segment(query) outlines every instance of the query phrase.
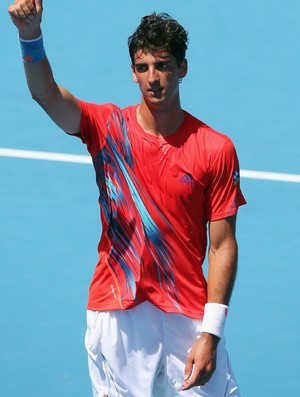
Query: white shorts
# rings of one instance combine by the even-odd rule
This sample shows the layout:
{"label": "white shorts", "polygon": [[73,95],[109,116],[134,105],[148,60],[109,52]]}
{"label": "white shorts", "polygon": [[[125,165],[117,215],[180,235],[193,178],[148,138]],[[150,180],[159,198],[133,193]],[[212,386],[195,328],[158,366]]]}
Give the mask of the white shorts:
{"label": "white shorts", "polygon": [[241,397],[232,372],[225,347],[225,339],[221,340],[218,345],[216,370],[208,383],[201,387],[195,387],[187,391],[181,391],[182,386],[187,353],[200,335],[201,329],[201,321],[192,319],[179,314],[165,313],[148,302],[144,302],[133,309],[107,312],[87,311],[87,329],[85,343],[88,353],[89,369],[94,397],[175,397],[179,396],[192,397]]}

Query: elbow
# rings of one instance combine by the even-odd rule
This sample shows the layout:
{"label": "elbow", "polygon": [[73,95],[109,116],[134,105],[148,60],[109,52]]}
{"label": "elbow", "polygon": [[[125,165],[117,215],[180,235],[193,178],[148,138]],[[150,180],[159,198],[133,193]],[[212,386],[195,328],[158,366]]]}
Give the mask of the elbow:
{"label": "elbow", "polygon": [[235,237],[229,237],[221,242],[221,243],[214,245],[216,244],[211,243],[209,247],[209,250],[212,255],[216,255],[221,252],[231,252],[232,254],[233,255],[237,257],[238,253],[238,246],[237,241]]}
{"label": "elbow", "polygon": [[33,100],[40,105],[43,109],[47,109],[50,105],[55,99],[59,93],[59,90],[57,85],[53,80],[52,84],[47,87],[43,87],[42,89],[36,90],[30,89],[30,93]]}
{"label": "elbow", "polygon": [[42,107],[44,107],[44,106],[47,102],[46,98],[45,98],[42,96],[35,93],[31,92],[31,98]]}
{"label": "elbow", "polygon": [[238,246],[237,242],[234,238],[232,239],[228,239],[219,246],[210,245],[208,254],[211,261],[214,261],[223,267],[227,268],[230,272],[235,273],[237,272],[238,258]]}

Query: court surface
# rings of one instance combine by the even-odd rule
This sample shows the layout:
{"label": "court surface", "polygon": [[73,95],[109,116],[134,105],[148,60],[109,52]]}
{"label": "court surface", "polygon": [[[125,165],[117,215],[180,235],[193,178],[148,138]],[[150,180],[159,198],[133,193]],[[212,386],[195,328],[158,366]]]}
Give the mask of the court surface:
{"label": "court surface", "polygon": [[[238,225],[239,255],[239,271],[226,330],[228,347],[232,363],[244,397],[296,397],[300,389],[300,329],[299,300],[300,259],[299,248],[300,195],[299,73],[300,67],[300,2],[295,0],[236,1],[232,0],[144,1],[64,1],[53,0],[44,2],[45,9],[43,27],[46,50],[58,82],[82,99],[99,103],[110,102],[123,106],[139,102],[138,87],[132,82],[126,39],[138,25],[140,17],[153,11],[165,11],[180,21],[190,33],[190,44],[188,52],[189,73],[182,83],[182,104],[184,108],[216,129],[229,135],[237,146],[242,172],[242,188],[249,205],[240,208]],[[2,53],[0,67],[0,163],[1,177],[0,212],[0,301],[1,309],[0,332],[0,395],[30,397],[91,397],[83,340],[85,329],[85,309],[88,287],[97,258],[96,248],[101,229],[98,216],[97,191],[93,170],[85,148],[77,139],[64,135],[32,100],[27,91],[20,58],[16,32],[7,15],[8,0],[0,4]]]}

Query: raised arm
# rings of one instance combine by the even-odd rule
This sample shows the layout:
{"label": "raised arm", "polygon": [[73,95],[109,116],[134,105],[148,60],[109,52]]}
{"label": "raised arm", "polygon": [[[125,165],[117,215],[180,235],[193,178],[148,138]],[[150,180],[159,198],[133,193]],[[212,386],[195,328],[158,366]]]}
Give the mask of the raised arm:
{"label": "raised arm", "polygon": [[[25,46],[30,43],[34,45],[39,45],[40,47],[37,52],[41,58],[36,62],[29,57],[25,57],[24,64],[25,71],[28,87],[33,98],[47,113],[58,126],[70,134],[75,134],[79,132],[81,115],[80,107],[77,99],[65,89],[56,83],[48,60],[46,56],[41,55],[42,41],[37,39],[42,35],[41,26],[43,10],[42,0],[15,0],[13,4],[9,7],[8,11],[12,20],[19,32],[19,36]],[[28,63],[25,61],[29,59]]]}
{"label": "raised arm", "polygon": [[[208,304],[214,304],[209,306],[208,314],[212,307],[213,313],[206,316],[206,307],[203,323],[201,336],[193,346],[187,358],[185,374],[185,381],[183,385],[183,390],[187,390],[195,386],[203,385],[207,383],[211,377],[215,369],[216,363],[216,356],[217,346],[220,339],[217,331],[223,326],[215,323],[215,319],[222,318],[222,310],[225,315],[233,289],[237,268],[237,244],[235,236],[236,215],[231,217],[211,222],[209,226],[209,234],[210,244],[208,254]],[[221,310],[221,317],[219,314]]]}

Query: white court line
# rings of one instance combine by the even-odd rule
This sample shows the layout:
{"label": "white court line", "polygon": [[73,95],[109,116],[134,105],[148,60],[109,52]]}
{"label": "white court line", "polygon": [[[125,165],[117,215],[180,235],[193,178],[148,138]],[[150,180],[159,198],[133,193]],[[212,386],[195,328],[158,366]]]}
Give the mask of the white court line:
{"label": "white court line", "polygon": [[259,179],[266,180],[271,180],[276,181],[287,182],[300,183],[300,175],[296,174],[278,173],[269,172],[257,171],[245,170],[241,170],[240,173],[243,178]]}
{"label": "white court line", "polygon": [[77,155],[61,153],[47,152],[38,151],[22,150],[10,149],[4,148],[0,148],[0,156],[7,157],[21,158],[41,160],[59,161],[63,162],[78,163],[82,163],[91,164],[92,160],[90,156],[82,155]]}
{"label": "white court line", "polygon": [[[67,162],[74,163],[91,164],[92,160],[90,156],[84,155],[77,155],[61,153],[47,152],[40,151],[20,150],[14,149],[0,148],[0,157],[6,157],[21,158],[41,160],[45,160]],[[296,174],[278,173],[258,171],[246,170],[241,170],[241,177],[245,178],[267,180],[286,182],[300,183],[300,175]]]}

